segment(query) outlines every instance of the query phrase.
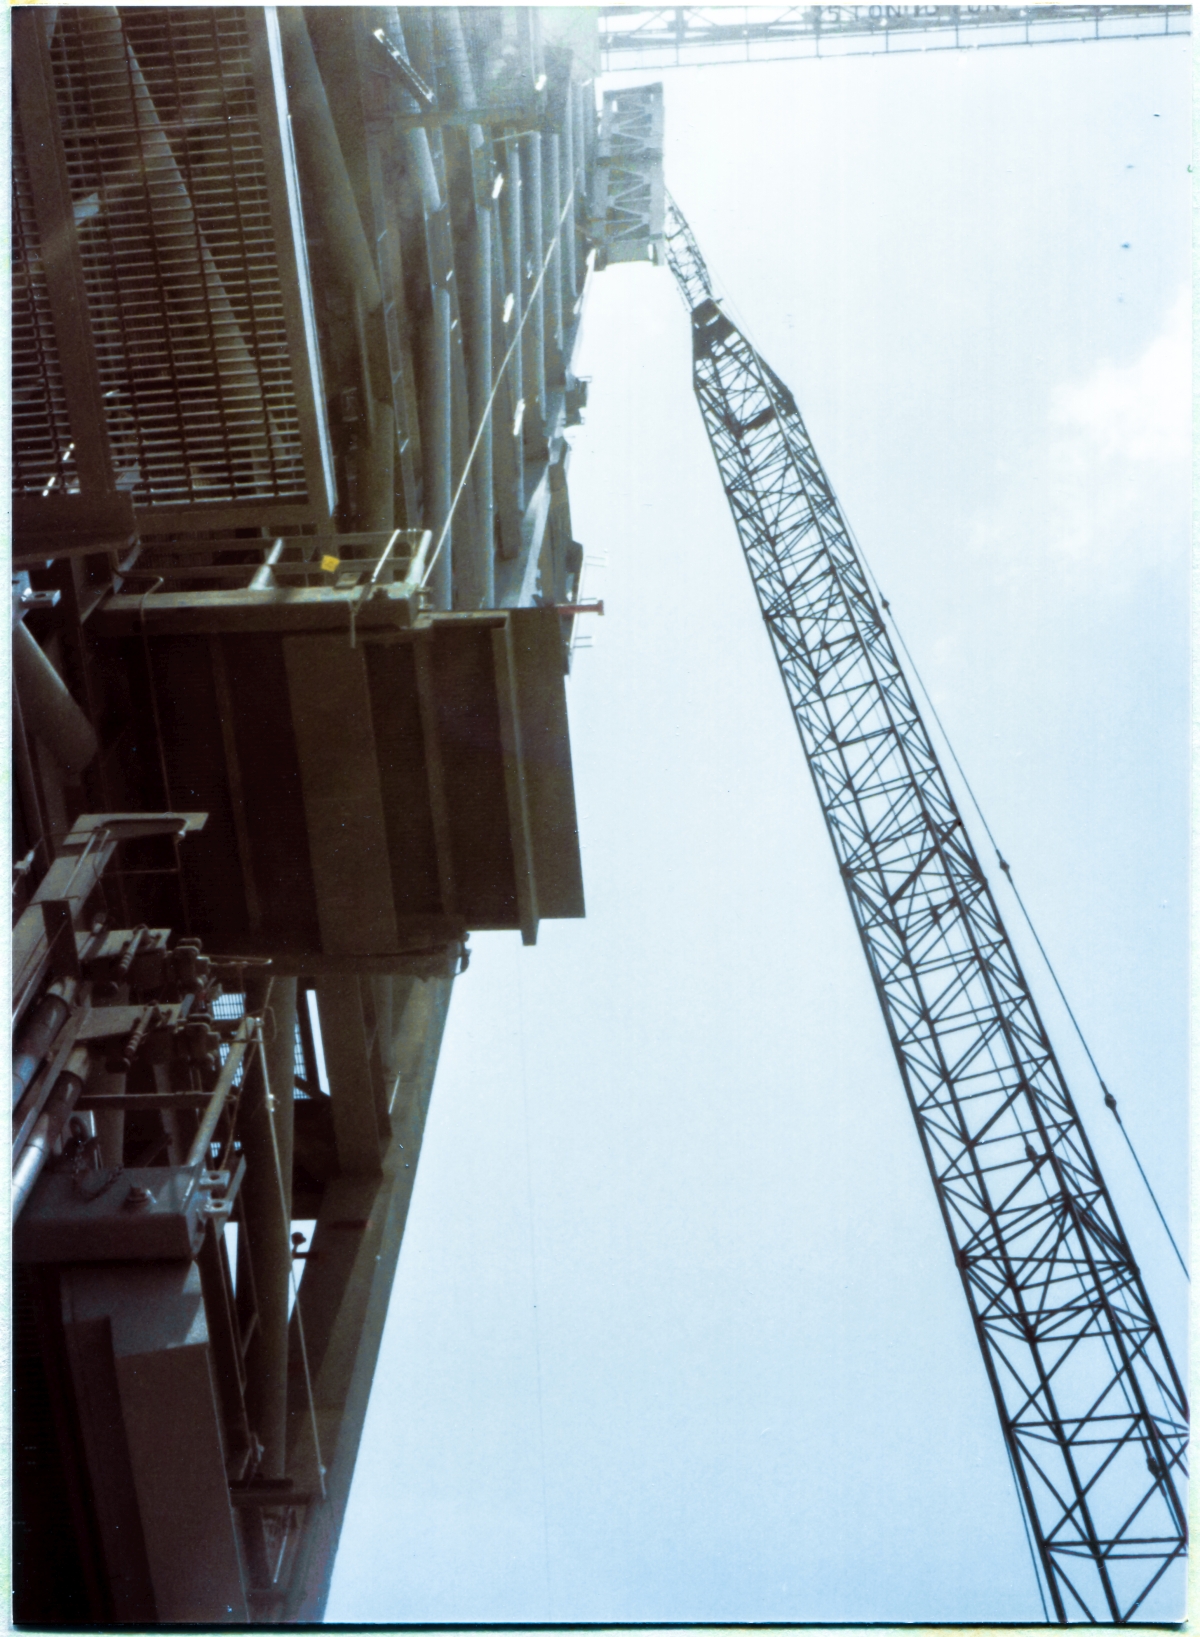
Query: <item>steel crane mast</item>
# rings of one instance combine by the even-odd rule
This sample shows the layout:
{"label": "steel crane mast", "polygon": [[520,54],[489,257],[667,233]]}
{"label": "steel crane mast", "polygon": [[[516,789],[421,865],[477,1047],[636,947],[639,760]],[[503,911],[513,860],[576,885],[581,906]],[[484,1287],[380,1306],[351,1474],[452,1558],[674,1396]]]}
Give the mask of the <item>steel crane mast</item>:
{"label": "steel crane mast", "polygon": [[694,387],[826,822],[961,1278],[1054,1620],[1128,1622],[1186,1547],[1185,1478],[1187,1411],[1184,1389],[1065,1079],[884,622],[887,602],[873,593],[858,551],[790,391],[718,304],[700,250],[678,208],[667,202],[665,251],[692,320]]}

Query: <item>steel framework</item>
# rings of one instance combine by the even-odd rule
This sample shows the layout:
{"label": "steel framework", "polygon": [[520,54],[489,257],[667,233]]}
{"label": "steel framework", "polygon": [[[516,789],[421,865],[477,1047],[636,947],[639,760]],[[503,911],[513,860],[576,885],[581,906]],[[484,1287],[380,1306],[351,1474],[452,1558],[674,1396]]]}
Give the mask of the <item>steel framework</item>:
{"label": "steel framework", "polygon": [[702,256],[683,217],[668,201],[665,251],[692,318],[694,387],[825,818],[962,1281],[1045,1585],[1058,1621],[1129,1621],[1187,1547],[1184,1499],[1187,1413],[1184,1389],[1060,1067],[905,676],[838,503],[788,388],[717,304]]}
{"label": "steel framework", "polygon": [[651,7],[615,6],[600,9],[602,68],[607,72],[625,69],[647,70],[751,61],[1096,40],[1189,33],[1191,7],[1186,5],[1078,6],[1057,5],[1015,6],[896,6],[886,5]]}

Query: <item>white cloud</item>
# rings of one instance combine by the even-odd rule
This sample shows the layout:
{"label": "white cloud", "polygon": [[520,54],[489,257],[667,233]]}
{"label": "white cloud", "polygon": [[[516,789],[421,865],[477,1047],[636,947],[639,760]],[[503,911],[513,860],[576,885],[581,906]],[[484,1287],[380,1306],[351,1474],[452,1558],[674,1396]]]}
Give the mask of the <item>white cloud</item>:
{"label": "white cloud", "polygon": [[1173,307],[1165,329],[1133,364],[1122,368],[1105,361],[1082,384],[1061,386],[1054,395],[1050,420],[1066,439],[1084,439],[1087,455],[1133,463],[1167,464],[1186,461],[1190,455],[1191,319],[1189,293],[1185,287]]}
{"label": "white cloud", "polygon": [[1191,295],[1185,287],[1171,308],[1163,329],[1131,364],[1120,366],[1105,360],[1081,381],[1062,384],[1051,393],[1043,424],[1020,474],[1009,465],[1012,480],[996,506],[976,522],[971,545],[994,559],[1000,580],[1011,584],[1029,575],[1062,577],[1097,594],[1123,595],[1140,572],[1184,561],[1188,543],[1191,446]]}

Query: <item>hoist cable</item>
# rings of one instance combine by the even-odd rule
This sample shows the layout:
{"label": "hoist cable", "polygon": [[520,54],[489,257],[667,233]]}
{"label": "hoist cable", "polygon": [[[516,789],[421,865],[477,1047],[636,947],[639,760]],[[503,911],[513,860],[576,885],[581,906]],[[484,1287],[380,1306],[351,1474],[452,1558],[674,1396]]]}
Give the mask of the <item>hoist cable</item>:
{"label": "hoist cable", "polygon": [[941,735],[943,741],[995,853],[998,864],[1005,876],[1100,1087],[1105,1104],[1114,1117],[1185,1276],[1190,1283],[1189,1270],[1119,1112],[1116,1099],[1104,1081],[1095,1058],[1013,877],[1011,867],[1002,854],[934,703],[901,632],[891,608],[871,573],[882,608],[887,613],[899,644]]}
{"label": "hoist cable", "polygon": [[[1119,1111],[1116,1099],[1107,1086],[1085,1035],[1014,879],[1010,865],[1004,857],[932,699],[866,555],[847,521],[846,528],[884,612],[889,618],[897,640],[939,731],[944,744],[995,853],[998,864],[1009,884],[1023,917],[1097,1080],[1106,1107],[1112,1113],[1185,1277],[1191,1283],[1188,1267]],[[749,343],[765,378],[774,375],[738,318],[738,327]],[[733,307],[726,298],[724,306]]]}

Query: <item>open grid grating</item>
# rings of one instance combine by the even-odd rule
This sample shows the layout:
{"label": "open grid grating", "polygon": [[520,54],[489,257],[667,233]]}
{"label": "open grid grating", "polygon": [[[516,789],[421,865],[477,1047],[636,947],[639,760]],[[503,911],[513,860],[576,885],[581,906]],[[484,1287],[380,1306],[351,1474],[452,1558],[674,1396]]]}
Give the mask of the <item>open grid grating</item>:
{"label": "open grid grating", "polygon": [[39,493],[73,487],[76,483],[69,422],[60,363],[55,343],[48,288],[34,212],[32,188],[19,121],[12,122],[13,151],[12,232],[12,433],[13,489],[20,493]]}
{"label": "open grid grating", "polygon": [[[294,1079],[293,1088],[293,1097],[309,1096],[308,1077],[303,1043],[299,1021],[294,1029],[293,1058]],[[243,992],[227,992],[215,998],[212,1003],[212,1012],[215,1019],[226,1020],[240,1019],[245,1013],[245,996]],[[227,1059],[230,1049],[229,1044],[223,1042],[220,1048],[220,1056],[222,1063]],[[241,1084],[242,1072],[240,1067],[235,1077],[235,1085]]]}
{"label": "open grid grating", "polygon": [[55,88],[116,482],[138,505],[306,499],[306,483],[253,73],[250,36],[243,8],[160,8],[126,11],[82,7],[60,9],[52,47]]}

